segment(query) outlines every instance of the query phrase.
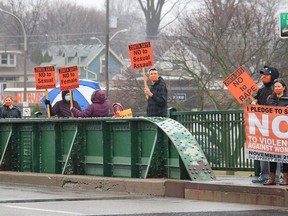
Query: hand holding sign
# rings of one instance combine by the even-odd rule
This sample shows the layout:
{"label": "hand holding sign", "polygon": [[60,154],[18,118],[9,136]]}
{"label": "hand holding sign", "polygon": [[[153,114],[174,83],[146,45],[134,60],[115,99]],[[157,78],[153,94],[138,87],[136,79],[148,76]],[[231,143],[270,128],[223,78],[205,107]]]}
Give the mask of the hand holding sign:
{"label": "hand holding sign", "polygon": [[[49,100],[48,95],[48,88],[56,88],[55,70],[54,66],[48,66],[44,67],[35,67],[34,72],[36,88],[37,90],[44,89],[45,89],[46,100]],[[50,108],[51,107],[47,106],[48,118],[50,118]]]}
{"label": "hand holding sign", "polygon": [[[73,101],[72,92],[71,90],[79,87],[79,82],[78,67],[76,66],[69,66],[71,67],[60,68],[59,70],[59,74],[60,90],[62,91],[69,90],[70,98],[70,107],[73,107]],[[73,116],[73,113],[70,114]]]}
{"label": "hand holding sign", "polygon": [[149,42],[144,42],[142,43],[129,45],[129,49],[131,65],[131,69],[133,70],[137,69],[142,68],[142,73],[144,81],[144,88],[148,87],[147,82],[147,80],[145,70],[144,68],[146,67],[150,67],[154,65],[154,62],[152,52],[151,43]]}

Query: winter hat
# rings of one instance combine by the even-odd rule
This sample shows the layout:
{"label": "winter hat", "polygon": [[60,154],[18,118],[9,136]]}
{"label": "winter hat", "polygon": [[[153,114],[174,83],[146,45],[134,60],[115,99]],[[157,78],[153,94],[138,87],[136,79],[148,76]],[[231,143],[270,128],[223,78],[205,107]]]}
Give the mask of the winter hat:
{"label": "winter hat", "polygon": [[271,75],[271,79],[272,77],[271,81],[274,82],[274,80],[278,78],[279,77],[279,73],[278,69],[277,69],[273,67],[268,66],[264,66],[264,67],[260,72],[260,74],[267,75]]}
{"label": "winter hat", "polygon": [[124,109],[122,104],[120,103],[113,103],[112,107],[112,111],[115,115],[117,112],[118,111],[123,111]]}

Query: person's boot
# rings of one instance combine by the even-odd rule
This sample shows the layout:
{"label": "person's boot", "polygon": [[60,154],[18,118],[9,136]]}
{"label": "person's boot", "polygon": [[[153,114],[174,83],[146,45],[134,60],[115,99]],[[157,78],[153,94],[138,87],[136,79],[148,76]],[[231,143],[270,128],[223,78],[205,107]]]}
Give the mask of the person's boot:
{"label": "person's boot", "polygon": [[276,178],[276,174],[271,172],[269,174],[268,181],[263,184],[264,185],[276,185],[275,178]]}
{"label": "person's boot", "polygon": [[281,183],[279,184],[282,185],[288,185],[288,173],[283,173],[283,178]]}

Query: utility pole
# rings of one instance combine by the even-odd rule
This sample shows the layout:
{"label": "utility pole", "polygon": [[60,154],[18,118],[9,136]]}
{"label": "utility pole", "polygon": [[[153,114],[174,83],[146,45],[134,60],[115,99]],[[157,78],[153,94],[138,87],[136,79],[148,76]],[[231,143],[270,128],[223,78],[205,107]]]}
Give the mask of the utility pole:
{"label": "utility pole", "polygon": [[109,20],[109,0],[106,0],[106,46],[105,61],[105,65],[106,77],[105,75],[106,81],[106,94],[108,98],[109,90],[109,63],[108,65],[109,58],[109,27],[110,29]]}
{"label": "utility pole", "polygon": [[23,107],[24,105],[26,106],[28,105],[27,96],[27,36],[26,31],[24,27],[23,22],[17,16],[10,12],[4,10],[0,8],[0,12],[2,12],[10,15],[16,19],[19,23],[21,27],[23,32],[24,44],[24,92]]}

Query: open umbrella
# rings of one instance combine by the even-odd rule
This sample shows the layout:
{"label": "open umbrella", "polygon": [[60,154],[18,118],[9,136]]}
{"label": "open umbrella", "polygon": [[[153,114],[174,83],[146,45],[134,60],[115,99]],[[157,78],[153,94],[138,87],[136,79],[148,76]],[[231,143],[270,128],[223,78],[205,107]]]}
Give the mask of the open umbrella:
{"label": "open umbrella", "polygon": [[[94,91],[98,89],[100,89],[100,84],[94,81],[82,79],[79,79],[79,88],[75,89],[72,90],[74,100],[77,101],[81,108],[81,110],[85,110],[91,102],[91,96]],[[56,83],[56,88],[52,89],[48,91],[48,97],[52,106],[58,101],[62,100],[62,97],[59,82]],[[41,100],[41,101],[45,108],[46,108],[45,101],[45,95]]]}

